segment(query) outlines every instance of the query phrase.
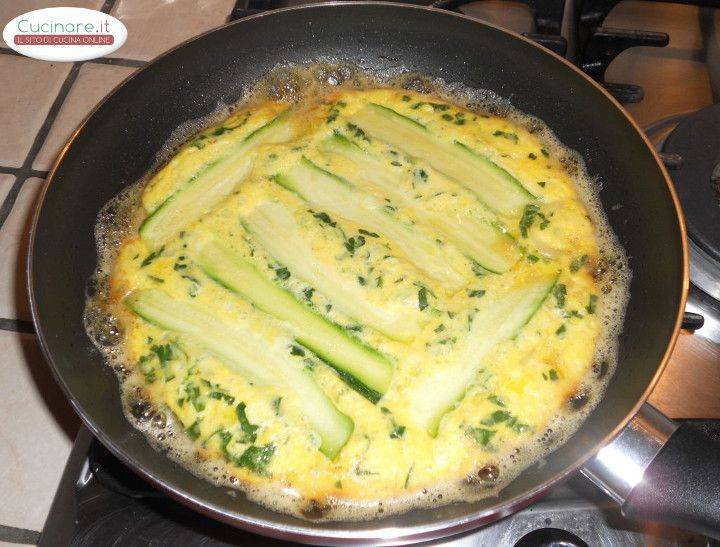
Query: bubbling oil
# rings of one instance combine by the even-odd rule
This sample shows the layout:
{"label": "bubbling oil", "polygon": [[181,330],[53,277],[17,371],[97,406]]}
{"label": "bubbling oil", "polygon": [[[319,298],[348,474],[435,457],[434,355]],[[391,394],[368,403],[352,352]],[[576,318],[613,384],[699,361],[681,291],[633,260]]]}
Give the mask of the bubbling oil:
{"label": "bubbling oil", "polygon": [[[125,414],[130,422],[145,435],[152,446],[196,475],[228,490],[234,497],[239,489],[250,499],[270,509],[312,520],[366,520],[405,512],[414,508],[433,507],[460,501],[470,502],[494,496],[526,468],[539,462],[575,432],[600,401],[617,365],[618,341],[628,300],[631,275],[625,254],[610,226],[599,197],[600,183],[589,176],[582,157],[562,144],[543,121],[518,111],[507,101],[488,90],[476,89],[410,72],[396,66],[382,70],[368,70],[362,62],[327,60],[311,64],[278,66],[257,83],[236,105],[220,105],[212,115],[187,122],[175,130],[161,151],[148,175],[130,186],[104,206],[98,217],[95,233],[99,261],[96,272],[89,281],[84,319],[88,334],[118,376]],[[261,486],[244,485],[223,461],[200,458],[195,446],[171,412],[153,406],[146,393],[142,381],[126,357],[120,321],[113,314],[108,279],[120,244],[136,231],[141,218],[140,196],[150,176],[176,152],[177,148],[202,129],[225,118],[236,108],[270,100],[291,104],[317,100],[341,90],[378,88],[395,87],[433,95],[477,113],[503,117],[535,134],[547,150],[557,157],[573,179],[594,226],[600,256],[593,273],[602,289],[601,304],[597,310],[603,327],[595,351],[593,365],[579,387],[545,429],[537,432],[524,446],[471,473],[462,481],[448,481],[391,499],[357,502],[328,498],[324,500],[305,499],[296,491],[271,483]]]}

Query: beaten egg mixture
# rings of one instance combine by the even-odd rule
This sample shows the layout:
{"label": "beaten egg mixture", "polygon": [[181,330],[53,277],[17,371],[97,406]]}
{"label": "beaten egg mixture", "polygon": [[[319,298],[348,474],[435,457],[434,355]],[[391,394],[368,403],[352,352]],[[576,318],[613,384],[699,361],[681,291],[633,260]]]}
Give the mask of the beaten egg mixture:
{"label": "beaten egg mixture", "polygon": [[[506,118],[466,110],[439,99],[400,89],[345,90],[305,106],[266,102],[238,110],[220,124],[200,132],[151,178],[142,193],[136,228],[119,249],[111,270],[111,306],[124,331],[124,359],[132,377],[152,406],[165,412],[194,450],[190,460],[208,461],[257,499],[281,510],[317,517],[318,508],[366,506],[420,498],[428,492],[444,492],[448,502],[462,486],[473,485],[477,497],[491,494],[540,454],[543,435],[569,408],[568,402],[589,397],[587,384],[601,332],[604,298],[592,273],[599,260],[599,238],[575,181],[555,152],[526,128]],[[257,290],[237,275],[241,264],[259,285]],[[270,500],[279,494],[297,502],[293,508]]]}

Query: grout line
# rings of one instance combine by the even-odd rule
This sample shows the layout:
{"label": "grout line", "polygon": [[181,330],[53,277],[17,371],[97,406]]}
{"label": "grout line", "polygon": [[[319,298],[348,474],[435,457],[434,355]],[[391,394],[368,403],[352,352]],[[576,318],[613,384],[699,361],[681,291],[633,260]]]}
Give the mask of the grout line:
{"label": "grout line", "polygon": [[61,87],[55,100],[49,110],[45,120],[39,130],[24,162],[23,167],[27,169],[31,169],[32,164],[46,139],[55,120],[55,119],[76,79],[81,65],[80,63],[74,63]]}
{"label": "grout line", "polygon": [[148,64],[146,61],[137,60],[125,58],[113,58],[105,57],[103,58],[98,58],[86,61],[83,62],[85,63],[106,65],[123,66],[135,68],[139,68],[143,67]]}
{"label": "grout line", "polygon": [[22,186],[26,180],[23,176],[16,179],[2,204],[0,204],[0,228],[1,230],[11,211]]}
{"label": "grout line", "polygon": [[31,177],[46,178],[49,172],[49,171],[30,169],[26,169],[22,167],[9,167],[0,165],[0,173],[14,175],[17,177]]}
{"label": "grout line", "polygon": [[70,70],[55,99],[49,110],[45,120],[38,131],[22,166],[17,172],[18,177],[14,183],[9,193],[0,207],[0,229],[2,229],[5,221],[8,217],[18,195],[21,187],[32,169],[32,163],[43,144],[62,105],[77,77],[80,67],[80,63],[75,63]]}
{"label": "grout line", "polygon": [[4,525],[0,524],[0,541],[17,544],[30,545],[37,545],[40,538],[40,532],[36,531]]}
{"label": "grout line", "polygon": [[[14,319],[0,318],[0,331],[8,331],[27,334],[35,334],[35,329],[32,321]],[[0,529],[0,535],[1,533],[1,527]]]}

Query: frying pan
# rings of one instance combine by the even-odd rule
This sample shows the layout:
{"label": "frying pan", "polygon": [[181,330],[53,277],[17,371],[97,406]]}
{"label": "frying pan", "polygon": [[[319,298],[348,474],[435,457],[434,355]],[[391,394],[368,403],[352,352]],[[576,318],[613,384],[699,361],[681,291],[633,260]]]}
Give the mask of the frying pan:
{"label": "frying pan", "polygon": [[[622,504],[626,514],[640,518],[664,519],[714,534],[720,521],[720,467],[714,460],[719,448],[684,426],[680,428],[643,403],[661,373],[679,332],[688,284],[685,230],[676,195],[660,162],[639,129],[607,93],[569,63],[524,38],[457,14],[409,5],[373,2],[323,4],[280,10],[249,17],[196,38],[162,56],[118,87],[87,119],[67,144],[50,174],[33,225],[28,271],[32,313],[45,355],[70,402],[96,437],[129,467],[171,497],[221,521],[267,536],[317,543],[408,542],[438,537],[480,526],[522,508],[579,468]],[[275,513],[198,478],[153,449],[123,416],[116,379],[84,332],[82,320],[87,278],[95,271],[97,257],[93,233],[96,217],[103,204],[150,169],[160,149],[177,126],[239,100],[245,90],[277,64],[310,62],[322,58],[348,59],[370,69],[403,68],[467,86],[492,90],[522,111],[544,120],[563,142],[583,155],[589,172],[602,186],[601,199],[613,228],[627,252],[633,275],[625,324],[620,339],[619,366],[600,404],[569,442],[546,457],[544,465],[529,468],[494,498],[409,513],[384,519],[355,523],[306,521]]]}

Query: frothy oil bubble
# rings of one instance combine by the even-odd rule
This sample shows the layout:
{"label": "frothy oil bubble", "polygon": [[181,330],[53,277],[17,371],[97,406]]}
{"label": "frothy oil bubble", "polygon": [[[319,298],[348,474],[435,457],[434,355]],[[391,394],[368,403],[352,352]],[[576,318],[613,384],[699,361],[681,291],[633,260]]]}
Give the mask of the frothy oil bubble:
{"label": "frothy oil bubble", "polygon": [[534,464],[541,464],[544,458],[573,434],[599,402],[617,365],[618,341],[629,296],[630,272],[625,254],[610,226],[599,199],[600,183],[589,176],[582,158],[561,143],[543,121],[517,111],[510,103],[487,90],[475,89],[409,72],[391,63],[389,69],[369,70],[363,60],[351,62],[328,59],[309,65],[279,66],[257,83],[237,104],[244,106],[268,100],[292,103],[316,99],[339,90],[379,87],[396,87],[434,95],[473,111],[505,117],[533,133],[551,153],[559,158],[572,177],[595,228],[600,254],[595,273],[604,289],[597,312],[603,328],[595,350],[594,363],[575,396],[566,402],[564,410],[554,418],[546,429],[536,433],[532,441],[474,472],[459,483],[455,480],[391,499],[356,502],[329,498],[321,501],[302,498],[295,490],[272,484],[257,486],[243,483],[223,461],[202,458],[172,413],[153,406],[125,354],[117,321],[110,311],[109,274],[120,243],[135,232],[140,221],[140,195],[150,176],[174,154],[178,147],[199,131],[228,116],[237,105],[221,105],[209,116],[187,122],[176,129],[158,154],[154,165],[147,176],[128,187],[104,206],[98,217],[95,236],[99,260],[96,272],[89,282],[84,319],[87,332],[119,378],[124,411],[129,421],[146,436],[152,446],[196,475],[228,489],[231,494],[240,489],[250,499],[270,509],[313,520],[367,520],[401,513],[414,508],[433,507],[459,501],[473,501],[494,496],[525,469]]}

